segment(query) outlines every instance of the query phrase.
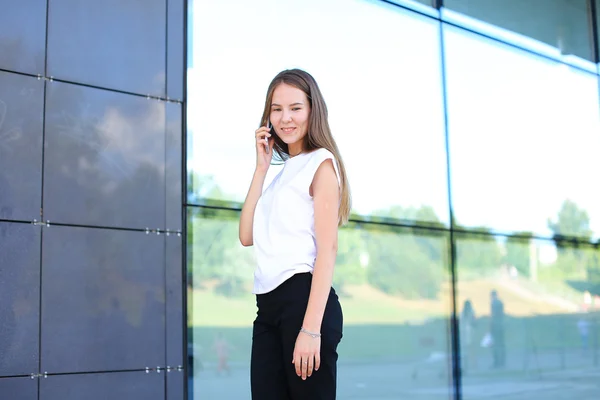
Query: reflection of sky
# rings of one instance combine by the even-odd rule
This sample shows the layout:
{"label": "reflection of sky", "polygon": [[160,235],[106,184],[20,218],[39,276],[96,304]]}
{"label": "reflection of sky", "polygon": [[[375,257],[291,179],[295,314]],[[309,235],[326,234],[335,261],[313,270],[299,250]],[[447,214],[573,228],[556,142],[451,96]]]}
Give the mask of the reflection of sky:
{"label": "reflection of sky", "polygon": [[[214,174],[220,187],[238,201],[244,198],[255,164],[253,133],[261,115],[267,85],[279,70],[298,66],[312,73],[320,84],[330,111],[330,123],[345,160],[353,192],[355,211],[364,214],[394,205],[410,206],[431,205],[443,221],[448,221],[438,23],[382,3],[359,0],[304,1],[301,8],[297,2],[274,0],[233,4],[214,1],[194,1],[191,65],[188,78],[188,127],[194,134],[190,167],[202,174]],[[449,118],[454,206],[460,224],[485,225],[502,230],[533,230],[547,234],[546,220],[554,217],[567,196],[589,212],[594,230],[599,232],[600,195],[593,184],[594,155],[600,147],[597,88],[596,77],[453,30],[446,32]]]}

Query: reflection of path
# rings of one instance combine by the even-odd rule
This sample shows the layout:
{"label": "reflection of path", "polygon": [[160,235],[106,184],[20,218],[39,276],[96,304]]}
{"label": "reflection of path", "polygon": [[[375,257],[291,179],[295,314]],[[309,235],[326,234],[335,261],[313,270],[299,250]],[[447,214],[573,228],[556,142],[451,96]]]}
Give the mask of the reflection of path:
{"label": "reflection of path", "polygon": [[[600,370],[589,367],[585,369],[544,372],[541,377],[532,375],[526,378],[519,370],[493,372],[488,370],[465,378],[463,384],[464,398],[469,400],[498,398],[510,400],[520,400],[539,399],[550,400],[597,399],[600,392]],[[410,377],[415,364],[341,364],[339,368],[338,399],[380,400],[405,399],[430,400],[446,400],[451,397],[451,386],[447,373],[440,378],[437,366],[427,370],[415,381]],[[200,373],[194,383],[196,398],[227,400],[250,400],[249,369],[244,367],[233,368],[231,376],[220,376],[212,372]]]}
{"label": "reflection of path", "polygon": [[505,289],[510,291],[524,299],[536,302],[541,302],[546,303],[567,311],[574,312],[578,310],[579,305],[567,299],[557,295],[543,294],[534,291],[519,283],[524,282],[521,278],[517,280],[498,280],[497,284],[502,286]]}

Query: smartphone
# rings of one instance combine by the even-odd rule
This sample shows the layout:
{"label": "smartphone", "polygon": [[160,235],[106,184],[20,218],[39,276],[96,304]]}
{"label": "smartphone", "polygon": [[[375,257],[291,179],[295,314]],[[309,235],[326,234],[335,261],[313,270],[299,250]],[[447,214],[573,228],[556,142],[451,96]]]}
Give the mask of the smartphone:
{"label": "smartphone", "polygon": [[[265,150],[268,155],[269,153],[269,144],[268,139],[269,138],[265,137]],[[267,122],[267,129],[269,130],[269,134],[271,132],[272,128],[270,121],[269,119]]]}

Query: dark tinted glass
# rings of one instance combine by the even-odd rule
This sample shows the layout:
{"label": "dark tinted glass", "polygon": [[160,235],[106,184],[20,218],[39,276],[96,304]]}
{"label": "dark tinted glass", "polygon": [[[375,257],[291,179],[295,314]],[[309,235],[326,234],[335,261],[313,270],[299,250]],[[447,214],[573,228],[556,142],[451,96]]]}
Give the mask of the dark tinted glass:
{"label": "dark tinted glass", "polygon": [[182,105],[173,103],[167,103],[166,106],[166,196],[166,228],[170,230],[179,231],[182,229],[182,181],[183,177],[182,166],[182,140],[183,136],[182,117]]}
{"label": "dark tinted glass", "polygon": [[41,194],[42,125],[43,97],[44,82],[33,78],[0,71],[0,218],[32,221],[40,218]]}
{"label": "dark tinted glass", "polygon": [[27,224],[23,224],[0,222],[0,375],[14,375],[29,374],[38,370],[39,304],[40,260],[40,227]]}
{"label": "dark tinted glass", "polygon": [[183,100],[183,87],[184,81],[183,77],[184,71],[184,35],[185,31],[184,26],[184,4],[186,0],[168,0],[168,6],[167,57],[167,97],[176,100]]}
{"label": "dark tinted glass", "polygon": [[467,400],[483,399],[483,390],[497,398],[513,400],[569,399],[591,399],[598,396],[598,379],[596,372],[600,354],[599,330],[600,324],[600,252],[581,248],[559,247],[553,242],[526,238],[512,238],[458,234],[457,239],[457,310],[459,321],[463,384],[463,398]]}
{"label": "dark tinted glass", "polygon": [[20,378],[4,378],[0,379],[0,398],[9,400],[13,399],[24,400],[38,400],[38,381],[27,377]]}
{"label": "dark tinted glass", "polygon": [[18,1],[3,1],[0,14],[0,68],[33,74],[44,75],[45,49],[46,7],[47,0],[20,0]]}
{"label": "dark tinted glass", "polygon": [[166,238],[166,291],[167,295],[166,299],[167,303],[166,312],[166,328],[167,346],[166,351],[167,361],[166,365],[173,367],[183,366],[183,333],[184,315],[183,292],[184,288],[183,284],[182,263],[182,236],[171,235]]}
{"label": "dark tinted glass", "polygon": [[49,2],[48,53],[48,75],[62,79],[138,93],[164,97],[165,93],[166,19],[166,0],[112,0],[94,1],[62,0]]}
{"label": "dark tinted glass", "polygon": [[597,76],[454,27],[444,26],[447,78],[448,118],[451,177],[454,213],[458,224],[471,227],[483,227],[504,232],[527,231],[549,236],[572,235],[588,239],[600,235],[600,192],[597,187],[597,161],[600,148],[600,120]]}
{"label": "dark tinted glass", "polygon": [[46,118],[46,136],[44,198],[44,221],[137,228],[164,228],[165,218],[165,188],[164,183],[165,163],[165,102],[102,90],[55,82],[48,86]]}
{"label": "dark tinted glass", "polygon": [[42,379],[40,383],[40,400],[127,400],[164,400],[164,377],[163,372],[159,373],[153,372],[148,373],[142,372],[120,372],[116,373],[51,376],[46,379]]}
{"label": "dark tinted glass", "polygon": [[590,18],[587,0],[444,0],[444,7],[455,12],[445,11],[442,15],[447,19],[499,38],[569,62],[579,63],[587,61],[586,65],[593,65],[589,61],[593,60],[592,44],[590,30]]}
{"label": "dark tinted glass", "polygon": [[42,325],[42,370],[52,372],[70,372],[135,369],[164,365],[165,360],[164,269],[164,238],[160,235],[138,232],[53,226],[44,232],[43,253]]}

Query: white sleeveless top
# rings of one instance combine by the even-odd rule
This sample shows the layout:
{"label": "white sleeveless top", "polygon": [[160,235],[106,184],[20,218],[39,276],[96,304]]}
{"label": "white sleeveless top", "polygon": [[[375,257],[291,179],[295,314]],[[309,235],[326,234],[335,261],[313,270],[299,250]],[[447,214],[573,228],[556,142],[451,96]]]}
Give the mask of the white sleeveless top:
{"label": "white sleeveless top", "polygon": [[314,202],[309,192],[316,171],[325,160],[331,159],[340,185],[340,176],[334,155],[328,150],[322,148],[309,153],[302,153],[285,161],[284,167],[264,191],[257,204],[254,215],[253,230],[253,242],[257,264],[254,275],[254,294],[263,294],[273,290],[296,273],[313,272],[316,255],[316,245],[314,223]]}

